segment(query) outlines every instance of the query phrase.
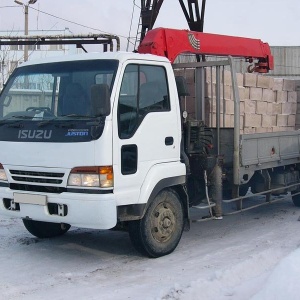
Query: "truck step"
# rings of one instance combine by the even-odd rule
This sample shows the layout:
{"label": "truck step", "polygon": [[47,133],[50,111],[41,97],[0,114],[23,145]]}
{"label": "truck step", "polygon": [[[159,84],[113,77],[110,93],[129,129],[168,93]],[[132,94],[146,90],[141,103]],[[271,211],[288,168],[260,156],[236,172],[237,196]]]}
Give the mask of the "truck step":
{"label": "truck step", "polygon": [[213,207],[217,205],[214,203],[213,203],[210,205],[209,205],[205,203],[200,203],[199,205],[193,206],[192,207],[192,208],[201,209],[208,209]]}

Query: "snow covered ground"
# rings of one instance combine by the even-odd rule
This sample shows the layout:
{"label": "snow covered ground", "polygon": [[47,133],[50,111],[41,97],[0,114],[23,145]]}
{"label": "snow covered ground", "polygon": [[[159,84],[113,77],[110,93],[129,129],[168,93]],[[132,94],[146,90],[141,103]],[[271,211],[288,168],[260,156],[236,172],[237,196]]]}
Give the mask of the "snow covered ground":
{"label": "snow covered ground", "polygon": [[[300,248],[299,221],[300,209],[293,206],[290,196],[286,200],[238,214],[227,216],[222,220],[192,223],[191,230],[184,233],[181,241],[175,252],[170,255],[156,259],[149,259],[141,256],[132,248],[127,232],[105,231],[73,228],[64,236],[53,239],[37,239],[28,233],[20,220],[0,217],[0,299],[43,299],[47,300],[72,299],[180,299],[221,300],[225,299],[286,300],[300,299]],[[199,211],[192,211],[193,219],[201,218]]]}

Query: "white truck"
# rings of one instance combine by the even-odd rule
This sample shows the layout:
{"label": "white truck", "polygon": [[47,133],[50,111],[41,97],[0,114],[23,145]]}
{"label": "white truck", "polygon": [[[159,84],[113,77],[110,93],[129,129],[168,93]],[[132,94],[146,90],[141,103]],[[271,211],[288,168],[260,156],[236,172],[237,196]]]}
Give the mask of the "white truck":
{"label": "white truck", "polygon": [[[272,188],[278,191],[297,190],[299,153],[298,146],[299,134],[295,132],[259,135],[240,135],[238,112],[235,118],[235,128],[226,129],[218,122],[214,128],[206,127],[201,119],[201,94],[204,89],[200,79],[196,89],[200,92],[197,119],[183,122],[179,98],[187,94],[183,78],[175,78],[173,68],[170,59],[158,55],[148,54],[143,45],[157,51],[162,47],[165,54],[167,49],[152,41],[151,30],[140,48],[140,53],[111,52],[107,53],[90,53],[72,56],[56,57],[27,62],[19,66],[10,77],[0,96],[0,213],[5,216],[22,218],[25,226],[29,232],[40,238],[54,237],[66,233],[71,226],[99,229],[112,229],[120,222],[127,227],[132,241],[137,250],[150,257],[157,257],[171,253],[179,242],[184,228],[189,229],[189,207],[200,203],[203,197],[208,201],[207,206],[218,219],[222,216],[222,182],[226,179],[226,191],[230,191],[236,199],[239,195],[239,190],[261,182],[265,182],[266,190],[257,192],[270,194]],[[258,165],[253,148],[253,143],[269,141],[277,154],[277,148],[270,140],[278,140],[284,136],[284,144],[289,143],[294,151],[288,152],[286,157],[274,160],[274,155]],[[204,44],[208,35],[183,31],[177,31],[175,35],[181,33],[193,53],[203,53],[197,41]],[[263,56],[233,52],[237,56],[243,56],[250,60],[258,58],[257,70],[267,70],[271,61],[271,55]],[[197,74],[203,75],[206,67],[230,65],[230,58],[224,62],[203,62],[188,66],[196,68]],[[235,74],[232,70],[233,88],[236,112],[240,109]],[[271,186],[271,178],[283,178],[284,186]],[[236,44],[232,44],[232,37],[227,41],[236,48]],[[218,81],[216,91],[223,83]],[[242,142],[250,148],[241,148]],[[184,47],[175,53],[188,50]]]}

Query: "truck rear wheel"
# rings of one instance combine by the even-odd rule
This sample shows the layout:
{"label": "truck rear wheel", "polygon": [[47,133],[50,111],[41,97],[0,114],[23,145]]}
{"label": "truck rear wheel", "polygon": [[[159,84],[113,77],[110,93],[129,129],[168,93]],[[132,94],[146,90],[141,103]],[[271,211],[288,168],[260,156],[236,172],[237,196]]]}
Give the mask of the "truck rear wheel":
{"label": "truck rear wheel", "polygon": [[180,240],[184,226],[183,207],[178,195],[173,191],[168,189],[160,192],[148,208],[144,216],[141,220],[133,221],[129,223],[129,232],[130,238],[135,248],[144,255],[155,258],[166,255],[174,251]]}
{"label": "truck rear wheel", "polygon": [[[296,207],[300,207],[300,194],[296,195],[293,195],[293,192],[292,192],[291,196],[292,194],[292,200],[294,204]],[[294,192],[294,193],[298,193],[300,191],[298,191]]]}
{"label": "truck rear wheel", "polygon": [[61,223],[55,223],[36,221],[27,219],[23,219],[23,222],[26,229],[33,235],[39,238],[50,238],[62,235],[66,233],[70,228],[71,227],[69,224]]}

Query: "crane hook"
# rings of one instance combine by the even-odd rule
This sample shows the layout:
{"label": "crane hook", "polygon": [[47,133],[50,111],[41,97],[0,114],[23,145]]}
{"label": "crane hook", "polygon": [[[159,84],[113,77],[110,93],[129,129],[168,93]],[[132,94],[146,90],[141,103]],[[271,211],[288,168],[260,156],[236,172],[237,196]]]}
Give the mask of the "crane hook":
{"label": "crane hook", "polygon": [[253,73],[255,71],[256,67],[255,65],[249,65],[247,68],[248,73]]}

